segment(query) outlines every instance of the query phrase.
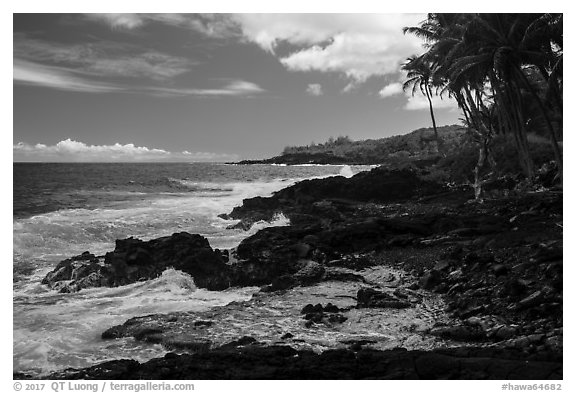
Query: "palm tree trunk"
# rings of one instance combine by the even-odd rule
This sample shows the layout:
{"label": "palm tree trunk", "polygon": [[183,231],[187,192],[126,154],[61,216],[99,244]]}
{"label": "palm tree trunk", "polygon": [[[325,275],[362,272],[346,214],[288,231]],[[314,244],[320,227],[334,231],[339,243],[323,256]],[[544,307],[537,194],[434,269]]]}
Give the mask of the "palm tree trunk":
{"label": "palm tree trunk", "polygon": [[467,127],[471,127],[471,123],[470,119],[468,115],[468,109],[465,101],[463,96],[461,92],[458,92],[454,91],[454,95],[458,104],[464,115]]}
{"label": "palm tree trunk", "polygon": [[532,96],[536,99],[537,105],[546,122],[550,135],[553,149],[555,157],[557,162],[560,178],[562,184],[563,174],[562,155],[560,151],[554,128],[539,96],[530,83],[526,76],[518,66],[515,66],[516,73],[520,75],[520,77],[524,84],[528,89]]}
{"label": "palm tree trunk", "polygon": [[494,72],[490,72],[490,82],[493,90],[494,100],[496,107],[498,117],[499,125],[499,129],[501,134],[505,135],[510,133],[512,129],[509,111],[507,110],[507,106],[505,100],[505,96],[502,92],[500,84]]}
{"label": "palm tree trunk", "polygon": [[510,95],[510,102],[514,112],[516,125],[517,149],[518,147],[519,157],[524,168],[526,177],[531,181],[534,179],[534,164],[530,153],[526,130],[524,117],[521,110],[521,105],[520,103],[522,99],[519,87],[512,83],[511,86],[508,90]]}
{"label": "palm tree trunk", "polygon": [[425,88],[426,96],[428,100],[430,113],[431,116],[434,133],[437,147],[437,151],[440,152],[441,148],[440,147],[440,142],[437,129],[435,118],[433,110],[433,106],[432,104],[430,87],[427,85]]}

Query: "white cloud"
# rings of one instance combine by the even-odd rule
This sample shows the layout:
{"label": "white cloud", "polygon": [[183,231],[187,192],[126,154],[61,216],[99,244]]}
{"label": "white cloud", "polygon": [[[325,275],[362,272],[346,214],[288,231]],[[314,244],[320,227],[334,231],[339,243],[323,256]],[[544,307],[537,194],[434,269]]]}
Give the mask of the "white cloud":
{"label": "white cloud", "polygon": [[310,95],[315,96],[319,96],[323,95],[322,86],[319,84],[309,84],[307,87],[306,92]]}
{"label": "white cloud", "polygon": [[231,17],[237,21],[244,36],[248,40],[255,43],[267,51],[273,52],[277,44],[281,41],[285,41],[294,44],[303,45],[316,43],[324,41],[328,39],[335,33],[341,29],[342,25],[335,21],[338,16],[331,14],[236,14]]}
{"label": "white cloud", "polygon": [[[402,28],[406,26],[414,26],[425,19],[425,15],[417,14],[260,14],[88,14],[87,18],[101,21],[113,27],[121,27],[129,29],[139,28],[149,23],[159,23],[190,29],[214,38],[242,37],[245,41],[254,43],[263,49],[277,56],[282,64],[291,71],[314,71],[342,73],[349,79],[359,83],[365,82],[369,77],[388,75],[398,72],[401,63],[409,56],[422,51],[422,41],[413,35],[403,35]],[[281,56],[275,52],[280,43],[288,43],[299,48]]]}
{"label": "white cloud", "polygon": [[146,147],[139,147],[132,144],[128,144],[124,145],[117,143],[113,145],[90,145],[70,139],[66,139],[54,145],[49,146],[42,144],[31,145],[21,142],[13,146],[15,156],[23,157],[53,159],[60,161],[64,160],[77,161],[130,161],[164,159],[171,154],[169,152],[161,149],[150,149]]}
{"label": "white cloud", "polygon": [[142,26],[146,20],[139,14],[117,13],[93,13],[91,14],[84,14],[86,18],[90,20],[102,22],[108,25],[114,29],[124,28],[130,30]]}
{"label": "white cloud", "polygon": [[152,23],[159,23],[171,26],[193,30],[213,38],[225,38],[239,35],[238,24],[226,14],[186,14],[164,13],[147,13],[145,14],[84,14],[85,18],[89,20],[103,23],[114,29],[125,28],[123,29],[132,30],[140,28]]}
{"label": "white cloud", "polygon": [[[417,93],[413,96],[408,92],[404,93],[408,99],[404,109],[409,110],[429,110],[429,103],[426,97],[422,93]],[[452,98],[446,97],[441,98],[434,95],[432,99],[433,110],[439,109],[443,109],[458,110],[458,106],[456,101]]]}
{"label": "white cloud", "polygon": [[371,76],[382,76],[398,72],[400,65],[408,56],[421,51],[421,42],[417,37],[402,34],[402,27],[417,25],[425,16],[414,14],[242,14],[232,16],[240,25],[245,39],[255,43],[265,50],[274,53],[279,43],[283,42],[305,47],[280,58],[281,63],[290,71],[316,71],[341,73],[358,82],[363,82]]}
{"label": "white cloud", "polygon": [[24,60],[14,59],[13,78],[14,82],[23,84],[40,86],[45,87],[68,91],[96,93],[117,92],[122,90],[120,88],[104,83],[92,81],[77,76],[69,70],[51,66],[42,65],[30,62]]}
{"label": "white cloud", "polygon": [[240,35],[239,27],[237,23],[226,14],[188,14],[188,20],[183,25],[212,38],[224,38],[235,37]]}
{"label": "white cloud", "polygon": [[86,71],[95,74],[111,76],[134,77],[141,77],[159,80],[171,78],[185,73],[190,71],[190,62],[184,59],[166,55],[155,51],[149,51],[136,56],[120,56],[113,58],[104,58],[94,59],[91,63],[86,65]]}
{"label": "white cloud", "polygon": [[401,83],[395,82],[397,83],[391,83],[383,87],[378,94],[381,98],[385,98],[403,93],[403,87]]}
{"label": "white cloud", "polygon": [[354,81],[350,81],[342,90],[341,93],[349,93],[351,92],[358,87],[358,83]]}
{"label": "white cloud", "polygon": [[141,78],[156,80],[163,80],[172,78],[190,71],[195,62],[188,59],[167,54],[133,45],[104,41],[82,44],[65,44],[34,39],[22,34],[15,34],[14,39],[14,58],[68,69],[78,74],[82,74],[86,76]]}
{"label": "white cloud", "polygon": [[[232,80],[224,86],[202,89],[184,86],[174,87],[166,87],[166,82],[175,77],[190,71],[195,62],[190,60],[131,45],[104,41],[96,43],[71,45],[32,39],[22,34],[15,34],[14,39],[14,69],[13,78],[15,83],[40,86],[67,91],[98,93],[118,92],[143,94],[163,97],[172,96],[244,96],[264,92],[262,88],[254,83],[242,80]],[[129,80],[134,78],[145,79],[137,84]],[[126,78],[119,81],[118,77]]]}
{"label": "white cloud", "polygon": [[210,96],[214,97],[221,96],[249,96],[266,91],[263,88],[251,82],[240,80],[229,82],[226,86],[220,88],[208,89],[186,88],[164,88],[160,87],[152,88],[142,91],[153,95],[162,96]]}
{"label": "white cloud", "polygon": [[184,151],[180,153],[171,152],[161,149],[151,148],[129,144],[124,145],[117,143],[113,145],[88,145],[82,142],[67,139],[50,146],[42,144],[31,145],[26,143],[20,142],[13,146],[14,161],[27,161],[78,162],[122,162],[145,161],[232,161],[239,158],[235,155],[206,152],[196,152]]}
{"label": "white cloud", "polygon": [[225,96],[249,96],[266,91],[256,84],[242,80],[235,80],[222,87],[208,89],[188,88],[183,87],[175,88],[169,88],[158,86],[151,86],[133,87],[126,85],[112,84],[94,81],[65,68],[43,65],[23,60],[14,59],[13,77],[14,83],[50,88],[65,91],[92,93],[135,93],[163,97],[208,96],[212,97]]}

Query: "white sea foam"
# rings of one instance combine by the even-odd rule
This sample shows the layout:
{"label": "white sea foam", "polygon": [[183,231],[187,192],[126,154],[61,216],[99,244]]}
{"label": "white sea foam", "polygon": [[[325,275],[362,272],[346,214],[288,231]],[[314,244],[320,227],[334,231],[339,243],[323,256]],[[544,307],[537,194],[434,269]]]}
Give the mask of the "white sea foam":
{"label": "white sea foam", "polygon": [[133,236],[145,239],[167,235],[177,231],[186,231],[203,234],[209,237],[223,231],[222,220],[217,217],[219,214],[231,211],[234,206],[241,204],[242,199],[258,195],[269,195],[274,191],[278,190],[295,182],[295,180],[279,179],[271,182],[229,183],[224,186],[204,184],[204,188],[213,190],[220,186],[221,191],[215,194],[195,193],[169,195],[165,197],[146,200],[118,202],[114,208],[86,209],[69,209],[56,211],[27,218],[17,219],[13,222],[13,242],[15,255],[22,259],[31,257],[52,260],[88,250],[95,253],[102,253],[113,248],[115,239]]}
{"label": "white sea foam", "polygon": [[45,371],[70,367],[84,367],[103,360],[128,357],[142,360],[161,355],[164,351],[158,346],[126,340],[104,342],[99,338],[102,331],[131,317],[161,312],[204,310],[208,308],[250,298],[256,288],[245,288],[214,292],[195,288],[192,277],[174,270],[168,270],[157,279],[116,288],[100,288],[83,290],[75,294],[57,294],[39,282],[59,261],[87,250],[97,255],[113,250],[115,239],[133,236],[146,240],[182,231],[200,234],[208,238],[213,248],[233,248],[246,237],[267,226],[289,224],[289,219],[279,214],[272,223],[258,222],[247,232],[237,229],[226,229],[235,222],[219,218],[218,214],[229,212],[246,198],[269,195],[302,179],[280,178],[275,180],[217,183],[177,180],[183,185],[196,191],[189,192],[157,194],[147,199],[121,200],[97,209],[66,209],[13,220],[13,235],[15,283],[13,287],[14,301],[14,370],[35,370]]}
{"label": "white sea foam", "polygon": [[248,300],[258,288],[253,287],[233,289],[217,292],[196,288],[192,277],[180,271],[169,269],[156,279],[116,288],[97,288],[85,290],[74,294],[58,294],[51,291],[22,295],[18,298],[20,312],[14,318],[14,370],[35,370],[42,373],[66,367],[87,367],[95,362],[129,357],[142,361],[161,355],[166,351],[158,345],[141,344],[130,339],[117,340],[113,342],[101,341],[100,334],[108,327],[122,323],[129,318],[158,312],[203,311],[216,306],[220,306],[236,301]]}
{"label": "white sea foam", "polygon": [[280,216],[272,223],[260,222],[249,231],[225,229],[233,222],[216,217],[219,213],[228,212],[245,198],[260,195],[267,195],[297,181],[293,179],[280,179],[270,182],[230,183],[223,185],[202,184],[202,188],[213,190],[220,186],[222,193],[207,195],[202,192],[174,195],[154,199],[119,203],[115,208],[87,209],[67,209],[14,220],[13,235],[15,272],[22,267],[33,266],[33,274],[15,274],[14,295],[14,370],[38,370],[43,372],[66,367],[84,367],[105,359],[128,357],[143,360],[160,355],[165,351],[158,346],[143,345],[127,340],[111,343],[100,341],[100,334],[108,327],[122,323],[130,317],[160,312],[203,310],[212,307],[250,298],[255,288],[234,289],[218,292],[212,292],[196,288],[191,277],[181,272],[167,270],[157,279],[116,288],[101,288],[84,290],[76,294],[57,294],[40,284],[43,277],[61,260],[88,250],[98,255],[113,250],[115,239],[134,236],[145,240],[182,231],[202,234],[209,239],[213,247],[226,248],[234,247],[244,238],[269,225],[288,225],[286,217]]}
{"label": "white sea foam", "polygon": [[340,175],[345,177],[348,178],[352,177],[354,174],[354,173],[352,169],[349,165],[344,165],[340,171],[339,173]]}
{"label": "white sea foam", "polygon": [[290,166],[299,167],[338,167],[342,165],[338,164],[319,164],[311,163],[307,163],[305,164],[293,164]]}

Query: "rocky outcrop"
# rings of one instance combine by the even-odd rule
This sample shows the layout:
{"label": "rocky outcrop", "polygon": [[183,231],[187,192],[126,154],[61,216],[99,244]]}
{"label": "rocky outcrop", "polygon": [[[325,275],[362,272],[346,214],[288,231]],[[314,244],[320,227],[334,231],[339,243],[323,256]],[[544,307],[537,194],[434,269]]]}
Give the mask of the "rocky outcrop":
{"label": "rocky outcrop", "polygon": [[57,290],[63,293],[76,292],[84,288],[106,286],[106,279],[103,273],[104,267],[100,262],[99,258],[87,251],[80,255],[61,261],[53,271],[49,272],[41,283],[49,286],[53,289]]}
{"label": "rocky outcrop", "polygon": [[351,165],[368,165],[376,163],[370,160],[356,159],[351,159],[347,157],[341,157],[326,153],[292,153],[261,160],[244,160],[235,164],[242,165],[265,164],[277,164],[292,165],[307,164],[330,165],[348,164]]}
{"label": "rocky outcrop", "polygon": [[312,305],[313,304],[308,304],[301,310],[301,314],[305,314],[303,318],[307,321],[305,324],[306,327],[310,327],[315,324],[323,323],[329,325],[345,322],[348,318],[341,314],[341,311],[347,311],[336,306],[329,302],[325,307],[320,304]]}
{"label": "rocky outcrop", "polygon": [[240,227],[248,228],[255,222],[262,220],[271,221],[278,213],[282,212],[290,219],[293,224],[316,222],[324,217],[333,220],[340,218],[353,207],[354,203],[363,202],[373,202],[384,203],[397,202],[444,191],[444,187],[437,183],[423,180],[417,173],[411,170],[388,170],[381,168],[375,168],[368,172],[361,172],[350,178],[337,176],[321,179],[306,180],[277,192],[271,198],[257,197],[244,200],[242,206],[234,208],[232,213],[220,216],[227,219],[241,219]]}
{"label": "rocky outcrop", "polygon": [[98,258],[87,252],[79,256],[67,259],[59,263],[53,271],[47,274],[42,283],[62,292],[75,292],[84,288],[106,286],[113,287],[150,279],[158,277],[163,271],[170,267],[187,273],[194,277],[195,284],[200,287],[216,290],[220,290],[229,287],[232,274],[232,270],[228,264],[226,254],[211,248],[207,239],[201,236],[183,232],[147,241],[132,238],[117,240],[114,251],[107,253],[104,258]]}

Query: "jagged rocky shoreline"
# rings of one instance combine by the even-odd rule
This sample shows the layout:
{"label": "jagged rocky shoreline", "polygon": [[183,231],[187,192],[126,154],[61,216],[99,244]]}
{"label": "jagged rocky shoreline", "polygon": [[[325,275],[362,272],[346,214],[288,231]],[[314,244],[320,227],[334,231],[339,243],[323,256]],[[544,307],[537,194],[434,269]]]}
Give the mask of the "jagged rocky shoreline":
{"label": "jagged rocky shoreline", "polygon": [[[213,250],[205,238],[183,232],[146,242],[131,238],[117,241],[115,250],[99,257],[88,252],[61,262],[42,282],[60,292],[73,292],[91,287],[116,286],[156,277],[169,266],[193,275],[196,286],[218,291],[233,286],[260,286],[260,292],[247,302],[229,305],[207,313],[173,313],[139,317],[103,331],[102,339],[112,340],[123,337],[164,345],[171,353],[143,364],[132,360],[112,361],[81,370],[68,370],[52,374],[48,378],[153,379],[314,379],[365,378],[562,379],[562,268],[562,192],[552,190],[502,195],[477,203],[470,189],[448,187],[426,180],[416,171],[375,169],[349,178],[339,177],[304,181],[275,193],[272,197],[248,199],[224,217],[241,221],[235,226],[246,229],[259,220],[271,220],[280,212],[290,219],[291,226],[266,228],[247,238],[233,251]],[[428,312],[427,294],[442,298],[443,315],[398,328],[400,342],[378,334],[386,331],[385,321]],[[245,325],[251,318],[283,318],[281,322],[255,328],[251,334],[235,329],[226,315],[242,318]],[[315,344],[315,335],[333,334],[340,338],[328,344]],[[286,305],[279,313],[258,314],[256,310],[269,310],[270,302]],[[329,301],[297,304],[320,293]]]}

